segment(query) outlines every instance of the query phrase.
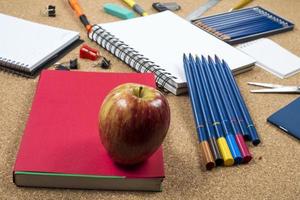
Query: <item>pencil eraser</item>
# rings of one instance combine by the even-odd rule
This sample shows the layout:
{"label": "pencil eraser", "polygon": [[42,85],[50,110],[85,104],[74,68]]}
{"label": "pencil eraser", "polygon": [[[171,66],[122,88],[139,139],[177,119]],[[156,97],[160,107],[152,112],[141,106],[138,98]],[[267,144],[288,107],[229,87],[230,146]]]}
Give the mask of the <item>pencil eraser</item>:
{"label": "pencil eraser", "polygon": [[127,8],[120,6],[116,4],[111,3],[108,3],[104,4],[104,11],[107,13],[120,18],[123,19],[127,19],[134,18],[135,16],[134,12],[130,10],[127,9]]}

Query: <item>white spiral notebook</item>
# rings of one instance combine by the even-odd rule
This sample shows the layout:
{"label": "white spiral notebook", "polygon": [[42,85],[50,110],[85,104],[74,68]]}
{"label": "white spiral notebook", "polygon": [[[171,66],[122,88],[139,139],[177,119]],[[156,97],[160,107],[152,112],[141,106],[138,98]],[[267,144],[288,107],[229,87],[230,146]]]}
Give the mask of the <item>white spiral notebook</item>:
{"label": "white spiral notebook", "polygon": [[229,64],[234,73],[249,70],[254,65],[255,60],[226,43],[193,25],[184,19],[169,11],[165,11],[157,14],[121,21],[103,24],[94,25],[89,35],[90,38],[119,58],[131,67],[140,72],[153,72],[156,76],[156,81],[158,86],[162,87],[176,95],[187,91],[183,65],[183,53],[189,53],[201,55],[217,55]]}
{"label": "white spiral notebook", "polygon": [[29,76],[34,75],[39,69],[44,68],[47,64],[47,62],[57,57],[73,44],[79,40],[79,33],[72,31],[40,24],[14,17],[6,15],[0,13],[0,24],[1,28],[0,35],[0,67],[2,69]]}

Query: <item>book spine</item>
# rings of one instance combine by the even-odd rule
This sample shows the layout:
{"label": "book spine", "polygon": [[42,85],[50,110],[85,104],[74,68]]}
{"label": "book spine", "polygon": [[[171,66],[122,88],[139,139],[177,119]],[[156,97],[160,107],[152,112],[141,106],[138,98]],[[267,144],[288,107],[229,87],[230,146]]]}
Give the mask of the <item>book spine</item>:
{"label": "book spine", "polygon": [[89,34],[89,38],[94,41],[99,45],[110,52],[118,58],[124,62],[132,68],[139,72],[145,73],[146,72],[151,72],[155,74],[157,86],[162,89],[166,91],[171,91],[169,92],[175,93],[176,88],[174,80],[178,78],[173,76],[164,69],[154,63],[134,49],[130,47],[124,42],[119,39],[104,29],[100,26],[94,25],[91,32]]}

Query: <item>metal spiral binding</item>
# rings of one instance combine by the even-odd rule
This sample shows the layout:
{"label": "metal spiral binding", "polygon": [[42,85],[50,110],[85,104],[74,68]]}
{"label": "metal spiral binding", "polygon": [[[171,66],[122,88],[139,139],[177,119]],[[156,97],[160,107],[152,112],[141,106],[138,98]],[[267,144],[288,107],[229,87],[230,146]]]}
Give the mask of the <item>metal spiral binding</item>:
{"label": "metal spiral binding", "polygon": [[1,68],[5,69],[6,67],[9,71],[9,69],[16,70],[24,71],[28,71],[26,67],[29,66],[23,63],[18,62],[2,57],[0,57],[0,64]]}
{"label": "metal spiral binding", "polygon": [[160,67],[140,53],[134,49],[128,46],[127,44],[116,37],[109,32],[105,30],[101,27],[95,24],[92,28],[93,32],[89,36],[89,38],[97,42],[101,46],[110,52],[137,71],[142,73],[150,71],[154,73],[156,78],[156,82],[159,88],[166,90],[166,84],[174,88],[174,82],[173,80],[178,78]]}

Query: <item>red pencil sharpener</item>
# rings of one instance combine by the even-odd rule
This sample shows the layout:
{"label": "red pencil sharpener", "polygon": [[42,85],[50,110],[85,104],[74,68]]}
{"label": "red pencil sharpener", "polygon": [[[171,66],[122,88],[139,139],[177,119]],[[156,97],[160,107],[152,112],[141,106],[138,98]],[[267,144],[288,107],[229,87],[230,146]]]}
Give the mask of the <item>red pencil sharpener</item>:
{"label": "red pencil sharpener", "polygon": [[100,57],[100,54],[98,50],[90,47],[88,45],[84,44],[80,49],[80,58],[87,59],[95,61],[96,60]]}

